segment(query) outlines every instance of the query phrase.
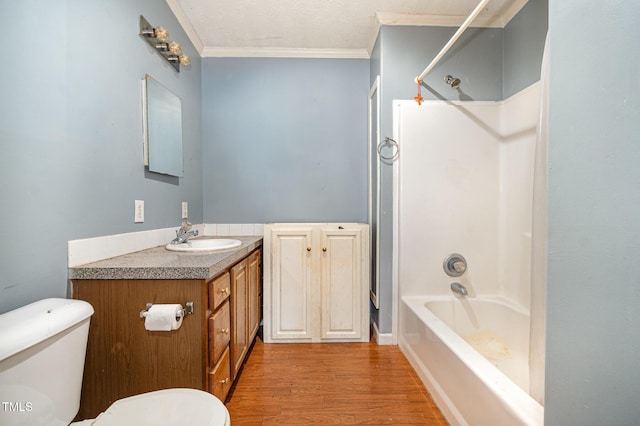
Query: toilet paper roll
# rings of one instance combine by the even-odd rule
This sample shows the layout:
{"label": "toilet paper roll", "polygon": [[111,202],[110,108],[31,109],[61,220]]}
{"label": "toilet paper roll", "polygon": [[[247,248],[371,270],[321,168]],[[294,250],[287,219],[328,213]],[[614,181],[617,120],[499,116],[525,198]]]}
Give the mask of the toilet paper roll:
{"label": "toilet paper roll", "polygon": [[182,326],[183,317],[179,315],[179,311],[183,309],[182,305],[178,304],[153,304],[145,314],[145,329],[151,331],[169,331],[178,329]]}

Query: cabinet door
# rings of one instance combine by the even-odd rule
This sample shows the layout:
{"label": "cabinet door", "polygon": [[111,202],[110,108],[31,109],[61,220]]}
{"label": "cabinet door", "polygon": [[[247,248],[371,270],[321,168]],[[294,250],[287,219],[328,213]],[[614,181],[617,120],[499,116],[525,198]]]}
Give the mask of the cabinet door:
{"label": "cabinet door", "polygon": [[231,372],[232,380],[235,380],[248,349],[247,305],[248,287],[247,259],[231,268],[231,320],[232,324],[231,331]]}
{"label": "cabinet door", "polygon": [[269,312],[265,312],[265,340],[269,341],[313,339],[312,318],[313,314],[312,297],[312,262],[314,250],[311,227],[280,229],[276,228],[268,229],[269,250],[268,263],[265,267],[268,271],[268,284],[265,282],[265,297],[268,297]]}
{"label": "cabinet door", "polygon": [[261,279],[260,260],[260,250],[255,250],[248,258],[248,277],[249,281],[248,296],[248,331],[249,342],[251,342],[256,335],[259,327],[260,319],[260,306],[259,299]]}
{"label": "cabinet door", "polygon": [[322,340],[331,339],[358,339],[362,337],[362,311],[365,307],[363,307],[361,258],[362,248],[360,229],[343,229],[321,228],[321,316],[321,336]]}

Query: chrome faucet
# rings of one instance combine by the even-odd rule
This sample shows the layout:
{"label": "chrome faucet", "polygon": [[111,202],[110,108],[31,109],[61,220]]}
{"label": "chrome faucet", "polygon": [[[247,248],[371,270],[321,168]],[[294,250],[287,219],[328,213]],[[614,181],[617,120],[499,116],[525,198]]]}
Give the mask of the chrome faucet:
{"label": "chrome faucet", "polygon": [[455,293],[457,293],[463,296],[467,296],[468,292],[465,286],[462,284],[458,282],[452,282],[450,286],[451,290]]}
{"label": "chrome faucet", "polygon": [[176,232],[176,238],[171,241],[171,244],[179,244],[186,243],[188,240],[190,238],[198,235],[198,230],[191,230],[192,225],[186,218],[182,223],[180,228]]}

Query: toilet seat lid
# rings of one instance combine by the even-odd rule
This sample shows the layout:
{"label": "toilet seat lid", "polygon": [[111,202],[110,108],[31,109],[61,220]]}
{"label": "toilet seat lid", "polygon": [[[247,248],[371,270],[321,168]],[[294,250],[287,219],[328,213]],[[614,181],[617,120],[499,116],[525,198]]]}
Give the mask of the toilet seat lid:
{"label": "toilet seat lid", "polygon": [[115,402],[94,421],[93,426],[120,426],[124,425],[149,426],[199,425],[208,426],[221,426],[230,424],[228,412],[223,403],[213,395],[200,390],[179,388],[156,391],[124,398]]}

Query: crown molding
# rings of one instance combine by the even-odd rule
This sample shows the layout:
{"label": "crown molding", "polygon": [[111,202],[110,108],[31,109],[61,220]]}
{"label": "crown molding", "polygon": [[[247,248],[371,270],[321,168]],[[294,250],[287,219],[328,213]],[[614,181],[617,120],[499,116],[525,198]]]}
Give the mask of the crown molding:
{"label": "crown molding", "polygon": [[529,0],[518,0],[509,3],[501,14],[504,22],[505,27],[515,16],[525,6]]}
{"label": "crown molding", "polygon": [[182,8],[176,0],[166,0],[167,4],[187,35],[196,50],[200,56],[202,56],[202,52],[205,47],[203,43],[197,34],[197,33],[186,16]]}
{"label": "crown molding", "polygon": [[[454,27],[459,27],[467,18],[467,16],[449,15],[427,15],[407,14],[383,12],[376,12],[377,25],[420,26],[431,26]],[[476,17],[471,26],[474,27],[503,28],[506,24],[502,16],[481,16]]]}
{"label": "crown molding", "polygon": [[366,49],[319,49],[297,48],[268,48],[250,47],[238,48],[216,47],[206,47],[202,50],[201,57],[260,57],[283,58],[334,58],[369,59],[369,54]]}

